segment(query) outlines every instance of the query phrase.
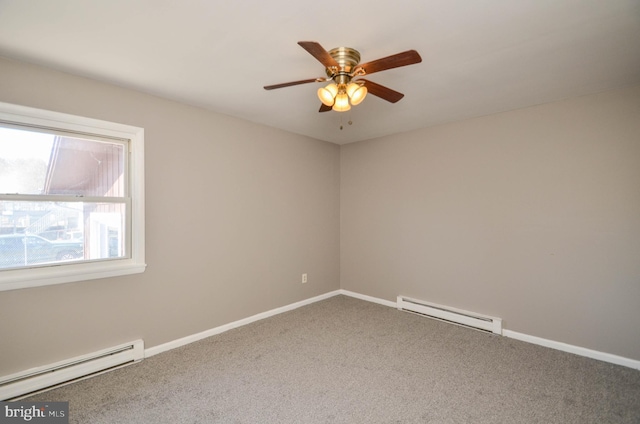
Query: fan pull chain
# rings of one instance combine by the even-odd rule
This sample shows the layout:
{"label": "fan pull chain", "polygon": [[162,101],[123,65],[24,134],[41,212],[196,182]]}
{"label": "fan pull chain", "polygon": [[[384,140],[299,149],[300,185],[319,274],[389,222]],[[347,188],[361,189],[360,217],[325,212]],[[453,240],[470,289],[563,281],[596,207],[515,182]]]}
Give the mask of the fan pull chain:
{"label": "fan pull chain", "polygon": [[[340,116],[340,130],[343,130],[343,127],[342,116]],[[351,112],[350,114],[348,124],[349,125],[351,126],[353,123],[352,119],[351,118]]]}

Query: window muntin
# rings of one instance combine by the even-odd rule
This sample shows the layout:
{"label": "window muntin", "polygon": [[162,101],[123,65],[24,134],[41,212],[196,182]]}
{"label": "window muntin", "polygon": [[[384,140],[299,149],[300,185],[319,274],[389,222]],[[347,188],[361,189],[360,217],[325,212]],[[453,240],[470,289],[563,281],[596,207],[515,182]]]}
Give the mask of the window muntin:
{"label": "window muntin", "polygon": [[[143,129],[85,118],[0,103],[0,290],[51,284],[143,272],[144,266]],[[15,239],[20,239],[20,250]]]}

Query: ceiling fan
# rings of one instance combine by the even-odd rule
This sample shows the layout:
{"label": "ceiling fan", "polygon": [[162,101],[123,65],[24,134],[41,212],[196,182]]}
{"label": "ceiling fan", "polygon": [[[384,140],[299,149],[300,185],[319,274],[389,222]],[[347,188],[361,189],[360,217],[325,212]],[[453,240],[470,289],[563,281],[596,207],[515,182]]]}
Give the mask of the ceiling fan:
{"label": "ceiling fan", "polygon": [[405,96],[403,94],[369,80],[362,78],[366,75],[394,68],[420,63],[422,59],[416,50],[410,50],[369,62],[360,65],[360,54],[357,50],[347,47],[340,47],[327,51],[319,43],[311,41],[301,41],[297,43],[325,66],[327,77],[314,78],[272,85],[264,86],[264,90],[269,90],[315,82],[331,82],[318,90],[318,96],[322,103],[319,112],[325,112],[331,110],[342,112],[362,102],[368,92],[394,104]]}

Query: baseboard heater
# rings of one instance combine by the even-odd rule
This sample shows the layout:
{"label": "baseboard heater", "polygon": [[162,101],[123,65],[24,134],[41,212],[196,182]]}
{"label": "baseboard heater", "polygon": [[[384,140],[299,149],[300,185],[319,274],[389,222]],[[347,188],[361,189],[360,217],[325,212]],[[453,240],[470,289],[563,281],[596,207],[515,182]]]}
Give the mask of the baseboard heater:
{"label": "baseboard heater", "polygon": [[124,365],[142,360],[144,356],[144,344],[142,340],[138,340],[131,342],[44,366],[31,369],[11,375],[0,377],[0,400],[8,400],[53,387]]}
{"label": "baseboard heater", "polygon": [[412,312],[441,320],[476,329],[502,335],[502,319],[466,311],[459,309],[418,300],[402,296],[397,296],[397,309]]}

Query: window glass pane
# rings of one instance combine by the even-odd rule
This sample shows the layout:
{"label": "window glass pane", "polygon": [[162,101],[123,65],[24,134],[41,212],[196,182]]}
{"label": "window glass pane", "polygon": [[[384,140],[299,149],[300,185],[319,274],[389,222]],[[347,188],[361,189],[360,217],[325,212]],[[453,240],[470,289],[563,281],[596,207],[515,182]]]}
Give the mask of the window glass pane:
{"label": "window glass pane", "polygon": [[4,201],[0,201],[0,268],[12,268],[74,261],[124,258],[129,256],[125,233],[125,225],[126,203]]}
{"label": "window glass pane", "polygon": [[41,194],[43,191],[53,143],[54,135],[0,127],[0,193]]}
{"label": "window glass pane", "polygon": [[0,128],[0,193],[32,194],[103,197],[125,197],[124,171],[125,167],[124,145],[116,142],[98,141],[72,136],[64,136],[11,128]]}

